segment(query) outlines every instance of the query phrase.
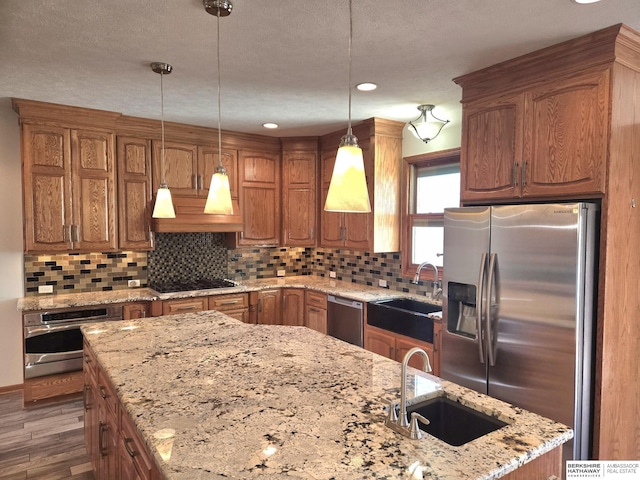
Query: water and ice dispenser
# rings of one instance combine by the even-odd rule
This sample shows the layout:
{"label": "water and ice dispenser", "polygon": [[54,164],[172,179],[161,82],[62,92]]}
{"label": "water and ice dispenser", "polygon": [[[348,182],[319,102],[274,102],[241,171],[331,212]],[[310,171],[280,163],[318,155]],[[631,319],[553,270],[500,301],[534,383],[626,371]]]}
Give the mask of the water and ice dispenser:
{"label": "water and ice dispenser", "polygon": [[447,326],[447,330],[452,333],[476,339],[477,335],[476,320],[477,316],[476,301],[476,286],[471,284],[464,284],[453,282],[448,282]]}

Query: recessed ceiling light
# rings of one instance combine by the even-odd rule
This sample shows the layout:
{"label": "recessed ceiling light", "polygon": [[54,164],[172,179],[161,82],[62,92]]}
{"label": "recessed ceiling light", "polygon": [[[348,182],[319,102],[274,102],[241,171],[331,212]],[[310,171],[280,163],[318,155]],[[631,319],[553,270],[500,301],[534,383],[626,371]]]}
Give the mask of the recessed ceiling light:
{"label": "recessed ceiling light", "polygon": [[572,2],[579,4],[589,4],[598,2],[601,0],[572,0]]}
{"label": "recessed ceiling light", "polygon": [[270,129],[274,129],[278,128],[278,124],[269,122],[268,122],[261,125],[265,128]]}
{"label": "recessed ceiling light", "polygon": [[376,89],[377,87],[376,83],[365,82],[357,85],[356,88],[361,91],[371,91]]}

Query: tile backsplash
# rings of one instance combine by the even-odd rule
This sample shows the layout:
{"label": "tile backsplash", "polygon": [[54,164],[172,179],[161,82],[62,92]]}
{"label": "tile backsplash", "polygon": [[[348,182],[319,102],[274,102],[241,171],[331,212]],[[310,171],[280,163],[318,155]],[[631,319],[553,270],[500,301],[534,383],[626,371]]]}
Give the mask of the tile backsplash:
{"label": "tile backsplash", "polygon": [[38,295],[38,285],[54,285],[54,294],[126,289],[128,279],[140,279],[142,287],[154,282],[187,281],[199,278],[227,278],[241,282],[247,280],[275,277],[278,270],[285,270],[286,276],[301,275],[312,275],[329,276],[330,271],[335,271],[337,279],[360,284],[378,286],[378,279],[386,280],[389,289],[423,295],[430,289],[430,285],[415,285],[401,275],[401,253],[370,253],[343,249],[278,247],[226,249],[224,233],[158,233],[155,238],[156,249],[149,252],[130,252],[46,255],[25,255],[25,296]]}

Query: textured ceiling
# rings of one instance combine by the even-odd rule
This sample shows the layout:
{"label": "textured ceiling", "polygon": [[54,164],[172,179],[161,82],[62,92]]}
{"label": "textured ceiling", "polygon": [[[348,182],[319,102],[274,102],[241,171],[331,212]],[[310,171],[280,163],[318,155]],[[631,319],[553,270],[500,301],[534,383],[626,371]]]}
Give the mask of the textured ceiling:
{"label": "textured ceiling", "polygon": [[[165,78],[165,118],[172,121],[207,126],[217,126],[216,77],[216,17],[206,14],[200,0],[0,0],[0,97],[16,97],[109,110],[147,118],[160,118],[160,78],[148,68],[151,61],[172,63],[175,72]],[[380,85],[374,92],[353,92],[353,121],[375,116],[406,121],[418,116],[417,104],[436,103],[436,113],[449,118],[459,117],[461,91],[451,78],[621,22],[640,31],[640,0],[606,0],[590,5],[578,5],[568,0],[360,0],[353,0],[353,85],[367,80]],[[345,127],[348,109],[348,0],[235,0],[232,15],[221,19],[222,129],[279,136],[318,135]],[[269,131],[260,126],[268,121],[280,124],[279,130]]]}

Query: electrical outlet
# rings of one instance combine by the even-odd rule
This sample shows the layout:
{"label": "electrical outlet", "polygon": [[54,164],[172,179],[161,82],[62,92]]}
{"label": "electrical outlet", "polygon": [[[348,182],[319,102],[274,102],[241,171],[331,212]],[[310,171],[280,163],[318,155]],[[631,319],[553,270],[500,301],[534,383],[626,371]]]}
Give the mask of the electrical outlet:
{"label": "electrical outlet", "polygon": [[336,272],[334,271],[330,271],[329,273],[329,277],[332,278],[336,278]]}
{"label": "electrical outlet", "polygon": [[284,277],[286,272],[285,272],[284,268],[283,270],[277,270],[277,277]]}
{"label": "electrical outlet", "polygon": [[382,279],[379,279],[378,282],[379,287],[387,288],[387,281]]}
{"label": "electrical outlet", "polygon": [[41,285],[39,286],[38,287],[38,293],[53,293],[53,285]]}
{"label": "electrical outlet", "polygon": [[135,287],[140,287],[140,280],[138,279],[131,279],[133,280],[128,280],[128,287],[132,288]]}

